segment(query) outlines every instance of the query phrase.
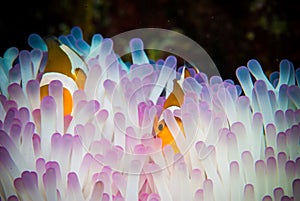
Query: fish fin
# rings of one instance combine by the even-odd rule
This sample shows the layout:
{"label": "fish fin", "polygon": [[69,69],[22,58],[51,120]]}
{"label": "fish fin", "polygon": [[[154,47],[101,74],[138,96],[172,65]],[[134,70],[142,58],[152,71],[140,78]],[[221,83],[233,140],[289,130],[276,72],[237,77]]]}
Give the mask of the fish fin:
{"label": "fish fin", "polygon": [[186,61],[184,61],[184,66],[187,68],[192,68],[197,72],[195,73],[199,73],[199,69],[195,67],[195,66],[190,63]]}
{"label": "fish fin", "polygon": [[70,61],[67,55],[60,47],[60,43],[58,39],[54,37],[49,37],[45,39],[45,40],[48,50],[48,58],[46,66],[44,70],[44,73],[49,72],[56,72],[67,75],[67,76],[73,78],[71,79],[75,79],[74,75],[72,73],[72,66]]}
{"label": "fish fin", "polygon": [[85,85],[86,78],[86,74],[79,68],[78,67],[75,71],[76,76],[76,80],[75,81],[78,87],[78,89],[79,89],[83,90]]}
{"label": "fish fin", "polygon": [[187,69],[189,68],[183,68],[184,77],[183,75],[184,79],[188,77],[191,77],[191,74],[189,70]]}
{"label": "fish fin", "polygon": [[178,83],[177,80],[174,79],[173,82],[173,90],[168,97],[165,102],[163,108],[164,106],[164,110],[165,109],[171,106],[176,106],[180,107],[183,104],[184,100],[184,93],[181,87]]}
{"label": "fish fin", "polygon": [[80,69],[86,74],[88,73],[88,69],[87,65],[80,55],[78,53],[68,46],[64,44],[62,44],[61,43],[60,48],[68,57],[71,63],[71,73],[74,74],[75,74],[76,69]]}

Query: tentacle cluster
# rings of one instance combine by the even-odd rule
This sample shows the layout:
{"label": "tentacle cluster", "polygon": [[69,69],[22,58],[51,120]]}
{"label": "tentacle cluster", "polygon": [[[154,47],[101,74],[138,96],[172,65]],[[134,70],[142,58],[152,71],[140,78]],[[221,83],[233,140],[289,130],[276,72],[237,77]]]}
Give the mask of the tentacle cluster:
{"label": "tentacle cluster", "polygon": [[[64,116],[63,93],[64,83],[54,78],[49,81],[49,94],[41,99],[40,92],[41,82],[48,59],[48,46],[39,35],[33,34],[29,37],[28,43],[33,49],[29,51],[11,48],[6,51],[0,61],[0,198],[6,200],[169,200],[300,200],[300,86],[300,69],[295,70],[293,64],[287,60],[282,60],[279,65],[279,72],[275,72],[267,79],[258,61],[250,60],[246,66],[238,68],[236,72],[239,85],[230,80],[224,80],[218,76],[207,77],[204,73],[190,70],[191,76],[183,80],[184,104],[175,111],[161,108],[170,91],[165,91],[166,96],[161,95],[167,85],[173,87],[173,80],[180,77],[182,67],[177,67],[176,57],[172,56],[154,62],[146,56],[141,39],[133,38],[130,43],[133,63],[123,61],[113,50],[113,41],[98,34],[93,36],[90,44],[83,40],[81,29],[74,27],[69,35],[58,38],[73,67],[85,69],[86,78],[83,89],[76,90],[71,94],[73,105],[71,113]],[[161,148],[161,139],[153,137],[153,125],[157,115],[163,115],[165,122],[173,136],[180,152],[175,154],[172,147],[168,145]],[[178,126],[175,117],[182,119],[183,130]]]}

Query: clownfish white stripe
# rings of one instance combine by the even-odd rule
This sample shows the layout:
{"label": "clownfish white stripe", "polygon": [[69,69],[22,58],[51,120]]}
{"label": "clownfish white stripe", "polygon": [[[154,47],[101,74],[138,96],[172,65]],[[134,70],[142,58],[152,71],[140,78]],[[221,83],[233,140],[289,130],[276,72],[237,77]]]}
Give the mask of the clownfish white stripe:
{"label": "clownfish white stripe", "polygon": [[42,79],[40,83],[40,87],[44,86],[49,85],[51,81],[56,80],[58,80],[62,82],[64,88],[66,88],[72,95],[77,89],[78,91],[78,87],[77,85],[73,79],[61,73],[53,72],[49,72],[44,74],[43,75]]}
{"label": "clownfish white stripe", "polygon": [[87,76],[88,71],[87,65],[86,64],[81,57],[77,54],[71,49],[67,46],[63,44],[62,43],[59,47],[66,53],[70,61],[72,66],[71,73],[74,74],[75,74],[75,70],[78,68],[82,70]]}
{"label": "clownfish white stripe", "polygon": [[[173,114],[175,110],[179,110],[182,109],[178,106],[171,106],[167,108],[165,108],[171,111],[172,113]],[[163,120],[164,119],[162,114],[159,119],[159,121]]]}
{"label": "clownfish white stripe", "polygon": [[185,78],[185,73],[186,67],[184,66],[182,70],[182,73],[179,80],[177,80],[177,81],[181,88],[183,88],[183,82]]}

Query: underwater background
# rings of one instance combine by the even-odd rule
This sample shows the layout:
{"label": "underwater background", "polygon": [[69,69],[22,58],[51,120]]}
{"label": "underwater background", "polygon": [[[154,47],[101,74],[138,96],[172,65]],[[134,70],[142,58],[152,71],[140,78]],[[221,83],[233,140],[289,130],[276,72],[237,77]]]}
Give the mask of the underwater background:
{"label": "underwater background", "polygon": [[252,58],[258,59],[264,68],[267,75],[278,68],[279,61],[283,59],[290,59],[297,68],[300,63],[300,51],[299,47],[300,41],[300,17],[298,11],[300,3],[290,3],[290,1],[252,0],[241,1],[201,0],[158,0],[146,1],[134,0],[130,1],[120,0],[109,1],[101,0],[63,0],[41,1],[34,0],[30,1],[6,1],[6,5],[1,5],[0,20],[0,47],[1,57],[7,48],[15,46],[21,49],[29,49],[27,38],[32,33],[36,33],[42,36],[53,35],[57,36],[65,33],[69,33],[71,28],[75,26],[80,26],[88,42],[93,34],[99,33],[106,37],[112,37],[122,32],[138,28],[154,27],[174,30],[184,34],[194,40],[206,50],[217,66],[221,75],[225,79],[235,77],[235,70]]}
{"label": "underwater background", "polygon": [[[0,200],[69,200],[112,201],[207,200],[283,201],[300,200],[300,111],[299,21],[297,14],[298,5],[279,1],[256,0],[235,2],[231,1],[141,1],[62,0],[46,1],[10,1],[0,7],[0,109]],[[202,48],[170,35],[174,31],[182,33],[202,46],[212,58],[222,76],[211,76],[205,70],[216,69],[213,65],[204,63],[208,56],[202,52]],[[122,38],[119,34],[142,27],[143,34],[153,33],[142,39],[132,37],[130,41],[115,43],[114,38]],[[145,41],[149,38],[162,40],[149,42],[164,47],[149,51]],[[182,66],[183,59],[195,64],[196,68],[186,65]],[[113,51],[119,46],[127,50],[124,54]],[[155,32],[147,27],[163,28],[168,30]],[[178,53],[181,58],[170,56],[168,52]],[[186,51],[188,56],[198,55],[195,59],[186,58]],[[172,50],[185,50],[189,50],[178,52]]]}

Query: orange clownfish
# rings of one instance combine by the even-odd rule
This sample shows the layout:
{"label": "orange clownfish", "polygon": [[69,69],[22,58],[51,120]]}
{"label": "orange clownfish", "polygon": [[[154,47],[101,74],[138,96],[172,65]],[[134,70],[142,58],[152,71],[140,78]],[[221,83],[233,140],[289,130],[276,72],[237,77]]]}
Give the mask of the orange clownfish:
{"label": "orange clownfish", "polygon": [[64,115],[70,115],[72,111],[73,106],[73,102],[72,95],[77,89],[83,89],[86,78],[87,71],[87,67],[85,63],[79,55],[65,44],[61,44],[56,38],[53,37],[45,39],[48,50],[48,58],[42,77],[40,84],[40,98],[42,98],[49,95],[49,86],[50,82],[54,80],[58,80],[62,83],[63,87],[63,99]]}
{"label": "orange clownfish", "polygon": [[[180,80],[173,79],[173,90],[167,98],[163,106],[163,110],[170,109],[172,112],[177,109],[180,109],[184,101],[184,93],[182,87],[182,86],[184,79],[191,76],[190,72],[188,68],[184,67],[181,75]],[[179,150],[175,141],[170,131],[163,118],[162,119],[162,115],[159,119],[158,116],[155,116],[154,125],[154,131],[156,136],[162,139],[162,148],[167,145],[171,145],[174,151],[174,153],[179,153]],[[182,121],[179,117],[175,117],[175,119],[179,127],[184,135],[185,135]],[[199,71],[198,70],[194,68],[197,72]]]}

